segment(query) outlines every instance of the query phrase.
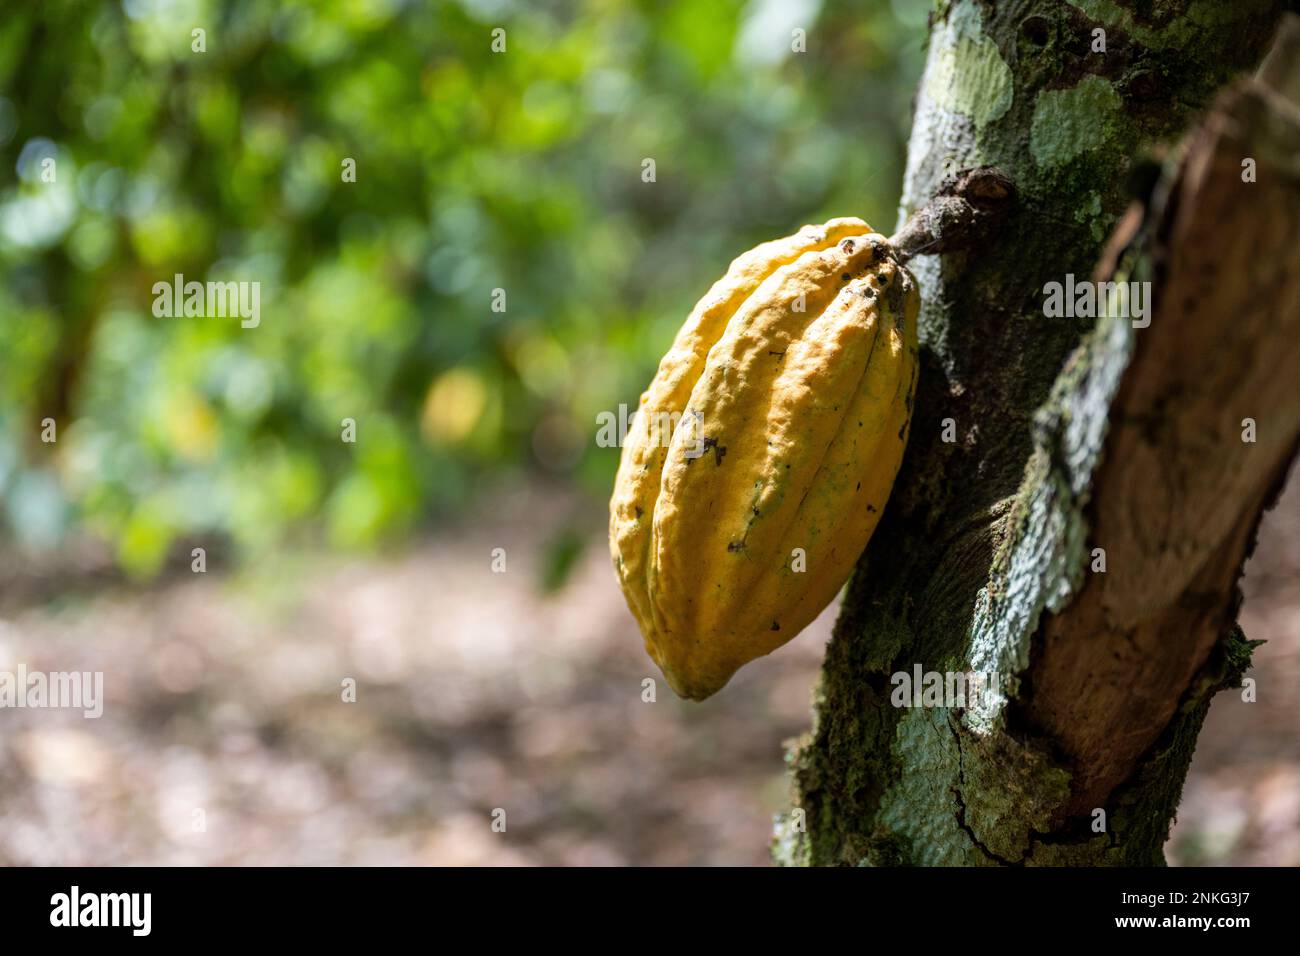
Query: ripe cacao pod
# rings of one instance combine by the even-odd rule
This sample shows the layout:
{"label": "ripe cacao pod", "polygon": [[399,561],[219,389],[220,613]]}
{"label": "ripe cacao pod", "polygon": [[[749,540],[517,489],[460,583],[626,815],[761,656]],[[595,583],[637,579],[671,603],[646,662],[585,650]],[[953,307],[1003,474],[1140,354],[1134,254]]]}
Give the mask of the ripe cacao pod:
{"label": "ripe cacao pod", "polygon": [[791,640],[826,607],[844,584],[877,524],[903,456],[917,375],[917,287],[887,239],[859,219],[840,218],[761,245],[740,256],[692,311],[643,396],[627,434],[611,501],[610,540],[615,568],[650,655],[679,696],[702,700],[719,690],[739,667]]}

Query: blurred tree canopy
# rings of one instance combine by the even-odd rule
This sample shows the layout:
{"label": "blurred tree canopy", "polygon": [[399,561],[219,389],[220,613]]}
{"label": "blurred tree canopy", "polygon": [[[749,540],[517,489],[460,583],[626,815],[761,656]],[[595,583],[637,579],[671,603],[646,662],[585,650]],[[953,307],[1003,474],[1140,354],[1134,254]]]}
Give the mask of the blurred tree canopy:
{"label": "blurred tree canopy", "polygon": [[[0,35],[0,524],[24,547],[48,546],[79,530],[110,542],[129,572],[150,575],[174,547],[217,534],[247,554],[321,527],[334,547],[368,547],[463,505],[486,478],[543,471],[605,493],[619,452],[595,446],[596,414],[634,403],[684,314],[735,254],[755,243],[835,215],[859,215],[890,231],[914,88],[922,63],[927,2],[588,0],[584,2],[341,0],[282,2],[183,0],[10,3]],[[153,283],[186,279],[260,282],[260,324],[243,329],[237,316],[156,317]],[[356,443],[339,438],[347,418],[356,421]],[[806,52],[792,52],[795,29],[806,31]],[[44,420],[54,420],[57,442],[42,441]],[[655,160],[655,182],[642,181],[644,159]],[[505,290],[505,311],[493,311],[493,289]],[[504,29],[505,51],[493,52],[495,28]]]}

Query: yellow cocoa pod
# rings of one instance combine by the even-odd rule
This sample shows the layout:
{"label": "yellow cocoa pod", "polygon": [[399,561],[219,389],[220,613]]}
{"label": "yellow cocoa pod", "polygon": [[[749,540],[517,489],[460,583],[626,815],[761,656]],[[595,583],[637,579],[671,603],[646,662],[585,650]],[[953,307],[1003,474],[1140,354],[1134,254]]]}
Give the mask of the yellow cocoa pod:
{"label": "yellow cocoa pod", "polygon": [[788,642],[818,615],[841,589],[877,524],[904,453],[917,374],[916,320],[920,302],[915,283],[886,238],[857,218],[841,218],[756,247],[737,258],[692,311],[643,396],[627,434],[611,501],[610,544],[616,570],[650,655],[679,696],[702,700],[719,690],[742,665]]}

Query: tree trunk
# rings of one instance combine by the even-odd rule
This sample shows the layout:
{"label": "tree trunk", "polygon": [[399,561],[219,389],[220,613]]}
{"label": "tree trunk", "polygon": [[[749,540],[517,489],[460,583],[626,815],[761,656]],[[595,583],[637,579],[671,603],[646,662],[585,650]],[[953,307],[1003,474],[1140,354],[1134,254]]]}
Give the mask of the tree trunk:
{"label": "tree trunk", "polygon": [[[1203,129],[1147,182],[1145,202],[1125,210],[1145,169],[1134,157],[1177,143],[1223,86],[1262,61],[1285,6],[1274,2],[955,2],[935,14],[910,147],[899,223],[925,202],[949,172],[989,163],[1013,181],[1019,200],[996,234],[975,248],[912,260],[922,291],[922,366],[908,452],[885,514],[850,584],[815,697],[813,727],[791,754],[795,808],[778,820],[774,854],[785,864],[1159,864],[1199,728],[1215,690],[1239,683],[1251,649],[1235,625],[1238,578],[1261,514],[1276,495],[1300,434],[1300,164],[1300,100],[1294,34],[1256,79],[1221,98]],[[1149,324],[1122,316],[1056,318],[1045,316],[1045,286],[1093,277],[1150,284]],[[923,672],[996,674],[996,682],[980,695],[917,707],[899,675]],[[1247,157],[1257,163],[1257,181],[1243,182]]]}

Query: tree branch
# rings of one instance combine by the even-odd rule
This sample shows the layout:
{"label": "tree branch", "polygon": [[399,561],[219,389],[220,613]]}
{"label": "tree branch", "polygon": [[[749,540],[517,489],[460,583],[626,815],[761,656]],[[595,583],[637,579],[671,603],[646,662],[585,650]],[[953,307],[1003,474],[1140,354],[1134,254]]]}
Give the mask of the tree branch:
{"label": "tree branch", "polygon": [[[1283,91],[1296,85],[1285,49],[1269,57],[1262,80],[1222,106],[1171,177],[1154,187],[1149,208],[1124,214],[1136,156],[1182,135],[1217,90],[1264,59],[1283,8],[1279,1],[1247,9],[1210,0],[1172,0],[1157,7],[951,0],[935,13],[911,138],[899,218],[929,206],[896,237],[921,288],[921,370],[907,452],[887,506],[849,587],[815,695],[813,728],[791,755],[795,805],[804,812],[777,824],[777,858],[789,862],[868,864],[1077,865],[1158,863],[1212,691],[1239,679],[1250,652],[1237,629],[1235,583],[1259,516],[1295,445],[1296,290],[1296,147]],[[1106,273],[1117,281],[1151,281],[1156,297],[1150,326],[1135,329],[1127,318],[1047,318],[1045,284],[1090,273],[1120,223]],[[978,218],[955,204],[930,201],[955,171],[994,166],[1014,182],[1016,196],[994,241],[962,235]],[[1004,679],[976,701],[913,704],[890,693],[895,679],[916,669],[942,677],[973,670]],[[1242,183],[1241,160],[1253,151],[1260,181]],[[1088,575],[1094,546],[1107,549],[1107,572]],[[1242,443],[1243,418],[1256,420],[1258,441]]]}
{"label": "tree branch", "polygon": [[[1150,327],[1133,331],[1133,352],[1113,403],[1102,461],[1092,477],[1088,510],[1089,546],[1105,549],[1106,573],[1091,574],[1069,605],[1046,619],[1034,652],[1024,717],[1061,747],[1076,772],[1073,796],[1063,813],[1082,813],[1103,803],[1161,736],[1215,646],[1231,632],[1241,598],[1236,585],[1262,513],[1279,492],[1300,435],[1300,169],[1300,105],[1282,94],[1300,87],[1300,29],[1290,20],[1272,60],[1290,67],[1270,80],[1254,79],[1223,97],[1177,167],[1164,201],[1142,218],[1137,245],[1121,232],[1100,272],[1099,279],[1153,275],[1155,308]],[[1095,364],[1104,336],[1085,344],[1075,363]],[[1258,182],[1243,182],[1243,158],[1257,161]],[[1256,440],[1242,440],[1247,418],[1255,422]]]}
{"label": "tree branch", "polygon": [[889,240],[901,261],[905,262],[918,255],[939,255],[964,250],[991,238],[1016,203],[1016,189],[1010,178],[992,166],[983,166],[956,172],[946,177],[930,200]]}

